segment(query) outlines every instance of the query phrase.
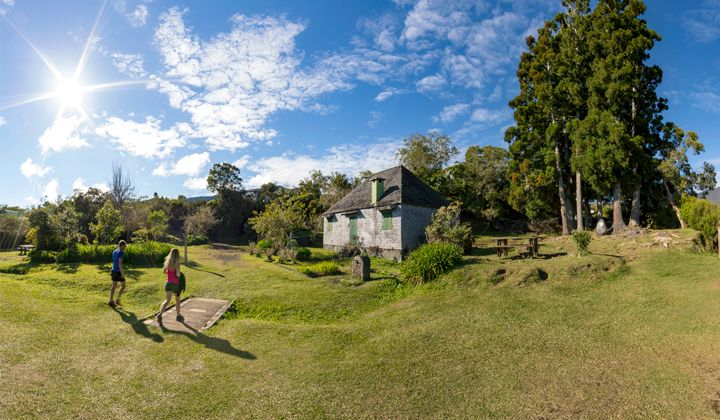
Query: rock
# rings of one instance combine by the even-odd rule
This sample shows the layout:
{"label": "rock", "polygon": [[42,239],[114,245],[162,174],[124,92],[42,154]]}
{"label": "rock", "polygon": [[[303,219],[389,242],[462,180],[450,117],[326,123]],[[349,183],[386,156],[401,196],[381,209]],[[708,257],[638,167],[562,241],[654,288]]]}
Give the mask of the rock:
{"label": "rock", "polygon": [[598,222],[595,231],[598,236],[602,236],[606,234],[608,230],[606,225],[604,221],[605,220],[601,218]]}
{"label": "rock", "polygon": [[352,277],[361,279],[364,281],[370,280],[370,261],[368,256],[355,256],[352,261]]}

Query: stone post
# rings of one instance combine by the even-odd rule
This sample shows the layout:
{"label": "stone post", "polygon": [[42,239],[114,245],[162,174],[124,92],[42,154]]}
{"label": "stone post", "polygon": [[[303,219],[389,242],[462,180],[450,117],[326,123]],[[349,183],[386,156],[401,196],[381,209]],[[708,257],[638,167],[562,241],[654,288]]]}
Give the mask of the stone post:
{"label": "stone post", "polygon": [[355,278],[360,278],[364,281],[368,281],[370,278],[370,261],[368,256],[355,256],[352,261],[352,276]]}

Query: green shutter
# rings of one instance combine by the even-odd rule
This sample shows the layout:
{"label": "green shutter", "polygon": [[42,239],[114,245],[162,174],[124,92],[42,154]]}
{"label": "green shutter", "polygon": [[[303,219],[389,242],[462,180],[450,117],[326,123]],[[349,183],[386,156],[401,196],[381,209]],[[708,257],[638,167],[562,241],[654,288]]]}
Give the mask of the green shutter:
{"label": "green shutter", "polygon": [[333,222],[334,216],[327,218],[327,231],[330,232],[333,230]]}
{"label": "green shutter", "polygon": [[382,213],[383,219],[382,230],[392,230],[392,211],[383,211]]}
{"label": "green shutter", "polygon": [[356,216],[352,215],[353,216],[349,216],[349,239],[350,243],[354,244],[357,243],[357,220]]}

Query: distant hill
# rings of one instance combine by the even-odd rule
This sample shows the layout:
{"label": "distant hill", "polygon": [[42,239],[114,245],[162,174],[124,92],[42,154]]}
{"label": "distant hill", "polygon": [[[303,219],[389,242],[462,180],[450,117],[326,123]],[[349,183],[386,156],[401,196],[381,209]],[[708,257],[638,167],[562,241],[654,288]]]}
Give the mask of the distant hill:
{"label": "distant hill", "polygon": [[720,204],[720,188],[715,188],[715,189],[709,192],[704,198],[714,203],[716,203]]}
{"label": "distant hill", "polygon": [[186,200],[188,203],[205,202],[212,200],[216,198],[216,196],[201,196],[197,197],[187,197]]}

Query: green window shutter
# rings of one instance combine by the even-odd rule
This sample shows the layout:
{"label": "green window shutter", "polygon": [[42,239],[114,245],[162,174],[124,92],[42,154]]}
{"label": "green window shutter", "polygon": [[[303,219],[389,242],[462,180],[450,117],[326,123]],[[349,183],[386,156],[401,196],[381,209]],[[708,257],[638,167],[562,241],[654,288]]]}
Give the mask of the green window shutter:
{"label": "green window shutter", "polygon": [[382,213],[383,219],[382,230],[392,230],[392,212],[390,211],[385,211],[383,212]]}
{"label": "green window shutter", "polygon": [[333,220],[330,216],[328,219],[327,217],[327,231],[330,232],[333,230]]}
{"label": "green window shutter", "polygon": [[354,216],[348,216],[350,217],[349,222],[349,239],[350,243],[354,244],[357,243],[357,218]]}

